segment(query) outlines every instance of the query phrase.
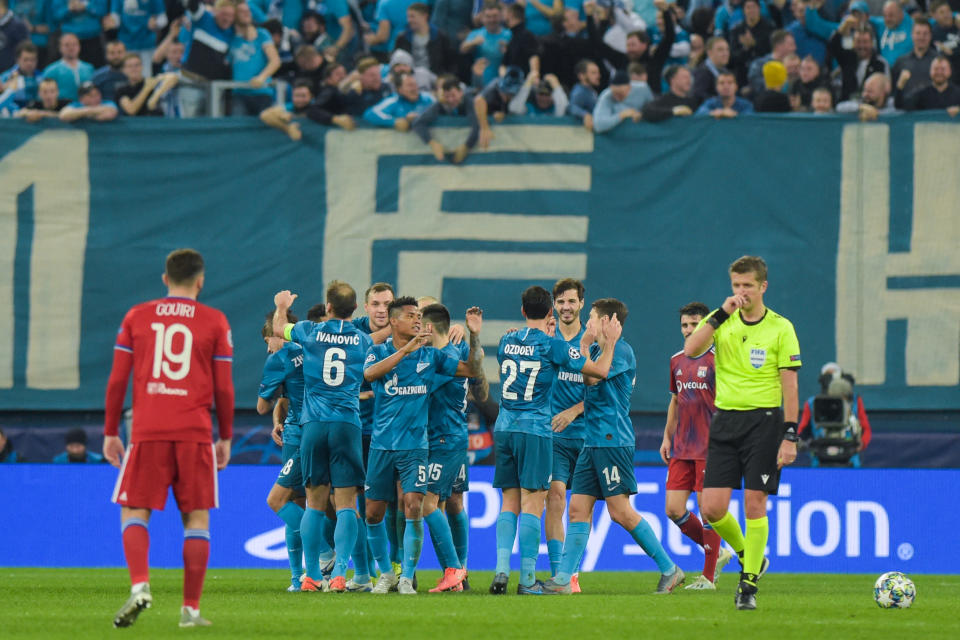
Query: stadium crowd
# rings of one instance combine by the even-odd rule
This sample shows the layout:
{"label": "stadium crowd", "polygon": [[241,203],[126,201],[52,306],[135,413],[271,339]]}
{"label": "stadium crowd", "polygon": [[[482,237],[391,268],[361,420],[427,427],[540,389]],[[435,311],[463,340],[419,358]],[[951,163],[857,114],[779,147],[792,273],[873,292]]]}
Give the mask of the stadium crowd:
{"label": "stadium crowd", "polygon": [[[511,115],[575,118],[596,132],[609,131],[625,120],[655,122],[692,115],[725,118],[756,112],[858,113],[865,120],[902,110],[947,110],[952,117],[960,111],[960,88],[950,80],[960,54],[960,0],[853,0],[680,0],[675,4],[660,0],[433,0],[432,5],[406,0],[217,0],[211,6],[199,0],[0,0],[0,113],[34,122],[45,118],[111,120],[120,115],[186,117],[209,114],[210,81],[233,81],[226,111],[235,115],[255,115],[299,140],[299,118],[353,130],[359,119],[376,126],[415,131],[440,159],[445,152],[428,128],[440,116],[467,116],[474,125],[468,139],[454,150],[454,160],[462,160],[474,145],[487,146],[492,138],[491,124]],[[272,79],[286,81],[279,101]]]}

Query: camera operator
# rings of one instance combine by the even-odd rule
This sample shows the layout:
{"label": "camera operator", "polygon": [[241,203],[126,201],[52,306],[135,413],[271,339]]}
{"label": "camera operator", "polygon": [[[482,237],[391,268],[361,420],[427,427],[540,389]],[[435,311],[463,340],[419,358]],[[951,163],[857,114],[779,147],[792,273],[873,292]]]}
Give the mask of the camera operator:
{"label": "camera operator", "polygon": [[871,438],[871,429],[862,398],[853,392],[855,381],[853,375],[843,372],[838,363],[830,362],[822,366],[819,379],[821,393],[808,399],[804,404],[798,428],[799,435],[809,448],[812,461],[811,466],[845,466],[857,468],[861,466],[860,452],[866,448]]}

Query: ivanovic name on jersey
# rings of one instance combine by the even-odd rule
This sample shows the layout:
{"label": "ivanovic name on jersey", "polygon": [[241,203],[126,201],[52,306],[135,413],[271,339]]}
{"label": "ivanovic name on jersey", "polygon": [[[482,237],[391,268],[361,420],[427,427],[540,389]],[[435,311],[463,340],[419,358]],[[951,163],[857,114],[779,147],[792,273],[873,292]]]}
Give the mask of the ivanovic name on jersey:
{"label": "ivanovic name on jersey", "polygon": [[359,334],[330,334],[318,330],[315,341],[329,344],[350,345],[359,346],[361,338]]}

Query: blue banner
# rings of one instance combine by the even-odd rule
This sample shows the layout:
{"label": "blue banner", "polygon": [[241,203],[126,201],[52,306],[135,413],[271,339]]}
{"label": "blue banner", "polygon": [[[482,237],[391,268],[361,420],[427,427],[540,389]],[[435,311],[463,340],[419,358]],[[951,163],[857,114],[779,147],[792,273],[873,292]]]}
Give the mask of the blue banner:
{"label": "blue banner", "polygon": [[[0,409],[101,409],[115,331],[129,306],[165,293],[159,278],[166,252],[187,245],[202,251],[208,264],[202,300],[225,311],[234,329],[237,405],[253,407],[264,353],[258,330],[275,291],[286,287],[300,294],[297,313],[322,299],[325,281],[344,278],[362,292],[372,281],[390,281],[404,294],[438,296],[459,316],[473,303],[485,308],[485,342],[492,347],[505,329],[520,324],[519,293],[528,284],[550,285],[561,276],[584,278],[589,298],[619,296],[631,309],[624,333],[639,361],[633,411],[663,411],[668,401],[668,359],[681,345],[677,308],[694,299],[715,307],[730,293],[726,267],[741,254],[762,254],[770,265],[767,305],[794,321],[807,367],[801,373],[801,395],[816,393],[819,365],[835,360],[855,375],[869,409],[960,409],[960,253],[959,182],[960,127],[937,116],[902,116],[873,125],[842,118],[762,117],[719,123],[707,118],[625,126],[604,137],[564,124],[498,126],[491,149],[471,155],[462,167],[438,163],[415,136],[380,130],[341,131],[306,125],[304,140],[297,144],[249,119],[187,121],[133,120],[73,127],[0,121]],[[448,144],[463,137],[462,127],[438,132]],[[487,376],[498,379],[492,361]]]}
{"label": "blue banner", "polygon": [[[960,573],[960,555],[950,552],[952,541],[942,532],[958,530],[960,520],[955,509],[945,508],[934,487],[956,487],[960,481],[960,470],[833,470],[787,469],[778,495],[769,499],[770,534],[768,551],[774,572],[879,573],[895,569],[910,573]],[[118,471],[106,466],[64,465],[0,465],[0,486],[18,488],[3,494],[4,527],[0,528],[0,566],[99,567],[123,566],[118,507],[108,502]],[[220,473],[220,509],[211,512],[211,567],[283,568],[287,565],[282,522],[266,507],[265,498],[278,470],[259,466],[233,466]],[[651,525],[671,556],[685,571],[696,572],[702,568],[703,554],[663,515],[665,469],[636,468],[639,491],[632,504]],[[496,559],[495,524],[500,508],[499,492],[492,487],[493,467],[472,467],[471,488],[465,500],[470,518],[470,569],[494,569]],[[622,528],[612,522],[602,503],[596,509],[591,536],[583,560],[583,570],[655,570],[655,566]],[[182,527],[172,498],[163,512],[154,512],[151,525],[150,564],[159,567],[181,567]],[[422,568],[438,567],[430,544],[424,544]],[[735,492],[731,510],[742,520],[739,492]],[[545,544],[541,546],[541,569],[548,569]],[[37,518],[37,507],[56,518]]]}

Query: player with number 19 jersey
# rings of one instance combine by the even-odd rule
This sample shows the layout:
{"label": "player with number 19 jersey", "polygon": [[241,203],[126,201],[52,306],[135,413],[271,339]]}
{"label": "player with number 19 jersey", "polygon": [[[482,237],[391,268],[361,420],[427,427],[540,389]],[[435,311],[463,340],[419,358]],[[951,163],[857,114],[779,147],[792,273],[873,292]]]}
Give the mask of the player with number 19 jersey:
{"label": "player with number 19 jersey", "polygon": [[105,436],[117,436],[129,374],[133,369],[133,405],[135,410],[131,435],[131,443],[150,441],[212,443],[211,403],[215,398],[220,438],[226,440],[232,437],[234,397],[231,373],[232,341],[230,328],[224,313],[189,298],[167,297],[139,304],[126,313],[118,333],[114,349],[114,360],[106,395]]}

